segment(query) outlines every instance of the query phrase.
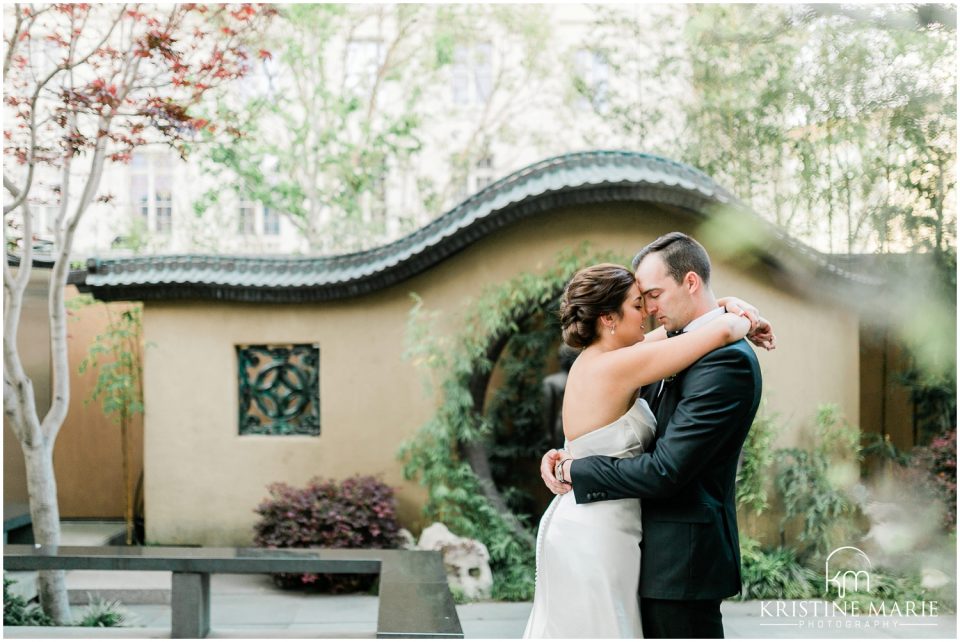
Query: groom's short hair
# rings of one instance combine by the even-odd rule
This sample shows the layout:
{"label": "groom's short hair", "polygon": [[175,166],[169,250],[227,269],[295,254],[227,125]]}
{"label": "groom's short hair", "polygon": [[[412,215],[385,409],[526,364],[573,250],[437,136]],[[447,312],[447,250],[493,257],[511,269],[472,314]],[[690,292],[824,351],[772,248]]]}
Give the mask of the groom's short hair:
{"label": "groom's short hair", "polygon": [[660,255],[666,266],[668,272],[677,283],[681,283],[685,275],[692,271],[699,275],[704,284],[709,285],[711,268],[709,256],[703,246],[691,237],[680,232],[672,232],[660,237],[643,248],[633,259],[632,266],[635,273],[644,258],[655,253]]}

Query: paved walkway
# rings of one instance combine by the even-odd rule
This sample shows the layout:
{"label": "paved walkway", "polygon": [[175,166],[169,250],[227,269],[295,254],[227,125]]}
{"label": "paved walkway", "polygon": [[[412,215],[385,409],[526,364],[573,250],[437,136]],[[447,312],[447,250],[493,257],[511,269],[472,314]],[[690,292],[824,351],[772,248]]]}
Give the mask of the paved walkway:
{"label": "paved walkway", "polygon": [[[361,595],[339,596],[313,595],[276,589],[266,575],[214,575],[211,579],[211,601],[212,637],[235,638],[293,638],[300,637],[355,638],[373,637],[377,612],[377,597]],[[722,605],[727,638],[777,639],[796,638],[810,639],[825,638],[892,639],[932,638],[956,639],[956,616],[887,618],[847,617],[789,617],[793,613],[802,613],[799,602],[785,602],[778,615],[776,602],[729,602]],[[85,603],[89,595],[122,600],[138,627],[113,630],[97,629],[4,627],[4,638],[161,638],[170,636],[169,573],[71,571],[66,575],[72,601]],[[521,636],[531,607],[530,603],[481,602],[457,606],[466,639],[513,639]],[[85,606],[74,606],[75,616],[81,615]],[[807,613],[812,612],[813,602],[807,602]]]}

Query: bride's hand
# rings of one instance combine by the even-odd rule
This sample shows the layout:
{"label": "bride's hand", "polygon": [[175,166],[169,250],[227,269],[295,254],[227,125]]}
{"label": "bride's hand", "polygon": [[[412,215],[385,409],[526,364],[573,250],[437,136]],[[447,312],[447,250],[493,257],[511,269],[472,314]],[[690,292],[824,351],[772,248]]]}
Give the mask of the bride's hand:
{"label": "bride's hand", "polygon": [[543,480],[550,491],[557,495],[565,494],[571,490],[570,484],[564,484],[557,480],[554,473],[555,466],[561,459],[565,458],[564,453],[555,449],[551,449],[542,457],[540,473]]}
{"label": "bride's hand", "polygon": [[737,297],[723,297],[717,300],[718,305],[725,308],[727,312],[746,317],[751,323],[749,334],[756,331],[760,317],[759,311],[757,307]]}

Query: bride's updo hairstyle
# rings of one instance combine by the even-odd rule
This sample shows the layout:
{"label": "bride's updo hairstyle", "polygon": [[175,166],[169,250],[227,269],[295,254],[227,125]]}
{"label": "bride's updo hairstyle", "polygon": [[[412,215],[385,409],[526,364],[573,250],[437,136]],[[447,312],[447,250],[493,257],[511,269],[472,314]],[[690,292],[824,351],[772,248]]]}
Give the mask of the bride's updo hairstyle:
{"label": "bride's updo hairstyle", "polygon": [[576,273],[566,287],[560,302],[560,318],[563,342],[574,348],[581,349],[593,343],[597,336],[598,319],[605,314],[619,314],[623,303],[635,282],[635,277],[627,268],[616,264],[604,263],[585,268]]}

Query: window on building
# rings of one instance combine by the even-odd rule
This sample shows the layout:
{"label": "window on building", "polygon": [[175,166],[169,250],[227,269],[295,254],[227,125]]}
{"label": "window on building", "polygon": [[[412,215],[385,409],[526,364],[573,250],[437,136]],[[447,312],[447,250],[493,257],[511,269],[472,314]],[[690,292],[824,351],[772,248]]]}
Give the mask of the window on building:
{"label": "window on building", "polygon": [[478,176],[476,180],[476,190],[478,192],[494,182],[494,179],[490,176]]}
{"label": "window on building", "polygon": [[264,206],[263,211],[263,229],[264,235],[271,236],[278,236],[280,233],[280,216],[276,211],[268,207]]}
{"label": "window on building", "polygon": [[239,205],[238,212],[238,233],[242,235],[252,235],[256,233],[256,228],[255,207],[253,203],[247,202],[243,202]]}
{"label": "window on building", "polygon": [[488,43],[479,43],[472,45],[459,45],[455,47],[454,52],[452,70],[452,94],[454,103],[460,105],[481,105],[487,102],[492,92],[493,71],[492,66],[492,45]]}
{"label": "window on building", "polygon": [[465,175],[456,182],[456,189],[454,197],[458,203],[487,187],[497,179],[493,155],[486,152],[469,165]]}
{"label": "window on building", "polygon": [[172,175],[168,174],[161,174],[155,178],[154,200],[156,223],[155,228],[157,232],[168,233],[172,230],[172,212],[173,208],[172,197]]}
{"label": "window on building", "polygon": [[146,152],[134,154],[130,164],[131,213],[142,221],[146,230],[159,233],[171,233],[173,226],[173,193],[175,162],[173,157],[168,153],[155,153]]}
{"label": "window on building", "polygon": [[457,204],[465,200],[471,194],[469,176],[464,176],[462,179],[457,181],[455,195],[454,197]]}
{"label": "window on building", "polygon": [[320,436],[319,364],[319,344],[288,344],[284,345],[237,345],[239,393],[239,435],[297,435]]}
{"label": "window on building", "polygon": [[360,93],[367,93],[371,92],[376,80],[379,69],[383,62],[383,55],[381,43],[376,40],[353,40],[347,43],[346,59],[345,84],[348,91]]}
{"label": "window on building", "polygon": [[[30,203],[34,259],[52,260],[56,235],[57,219],[60,209],[59,205],[49,204],[58,198],[50,193],[46,203]],[[10,238],[15,243],[18,251],[23,251],[25,247],[25,225],[24,210],[20,207],[6,222],[9,232],[11,224],[16,230],[16,234]]]}
{"label": "window on building", "polygon": [[48,204],[41,207],[40,217],[37,217],[38,233],[52,237],[56,233],[57,221],[60,211],[60,206]]}
{"label": "window on building", "polygon": [[478,192],[489,185],[494,182],[495,178],[494,162],[491,154],[485,154],[476,161],[474,172],[475,191]]}
{"label": "window on building", "polygon": [[379,176],[374,179],[372,183],[369,195],[368,208],[370,220],[376,222],[386,222],[387,200],[386,182],[385,177]]}
{"label": "window on building", "polygon": [[136,174],[132,178],[131,185],[132,195],[131,199],[137,216],[142,219],[143,223],[148,225],[151,211],[150,202],[151,200],[150,195],[149,176],[145,174],[142,175]]}
{"label": "window on building", "polygon": [[581,92],[577,100],[577,108],[585,110],[592,108],[602,113],[607,109],[609,97],[609,65],[605,58],[600,52],[582,49],[575,54],[575,75]]}

